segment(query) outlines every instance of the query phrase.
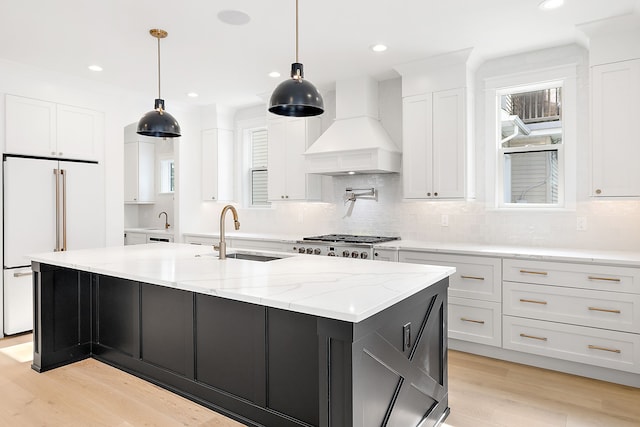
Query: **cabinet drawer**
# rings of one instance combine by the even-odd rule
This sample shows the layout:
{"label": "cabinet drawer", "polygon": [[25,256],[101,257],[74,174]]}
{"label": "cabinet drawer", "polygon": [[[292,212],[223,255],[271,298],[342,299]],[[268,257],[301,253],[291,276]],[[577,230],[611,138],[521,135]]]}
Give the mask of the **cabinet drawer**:
{"label": "cabinet drawer", "polygon": [[569,287],[640,294],[640,268],[618,267],[584,264],[578,264],[523,260],[503,259],[503,279],[507,281],[565,286]]}
{"label": "cabinet drawer", "polygon": [[618,293],[542,285],[538,285],[504,282],[503,287],[503,314],[568,323],[585,326],[630,332],[640,332],[640,295]]}
{"label": "cabinet drawer", "polygon": [[219,239],[216,237],[210,237],[190,236],[184,235],[184,239],[185,243],[196,245],[212,246],[216,244],[217,244]]}
{"label": "cabinet drawer", "polygon": [[503,347],[507,349],[540,355],[630,372],[640,373],[640,335],[634,334],[597,329],[508,316],[503,316]]}
{"label": "cabinet drawer", "polygon": [[258,250],[272,251],[281,252],[288,252],[290,247],[294,244],[280,241],[273,241],[257,239],[256,240],[250,239],[227,238],[227,245],[235,249]]}
{"label": "cabinet drawer", "polygon": [[448,329],[449,337],[467,341],[500,347],[501,345],[501,310],[500,303],[484,301],[480,301],[453,297],[449,297],[448,302]]}
{"label": "cabinet drawer", "polygon": [[457,272],[450,277],[449,295],[455,297],[470,298],[497,302],[501,302],[501,260],[497,258],[439,254],[424,252],[400,251],[398,261],[411,263],[441,265],[455,267]]}

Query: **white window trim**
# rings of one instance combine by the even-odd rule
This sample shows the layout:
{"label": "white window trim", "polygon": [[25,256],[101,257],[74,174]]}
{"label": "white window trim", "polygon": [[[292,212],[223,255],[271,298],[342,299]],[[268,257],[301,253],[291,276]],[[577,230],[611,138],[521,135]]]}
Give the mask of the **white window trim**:
{"label": "white window trim", "polygon": [[[156,183],[159,195],[171,195],[175,194],[175,174],[176,176],[175,169],[176,165],[174,157],[172,153],[164,153],[157,156],[157,171],[158,169],[157,177],[157,181]],[[170,160],[174,162],[174,191],[161,191],[162,187],[162,178],[163,180],[162,174],[163,172],[162,163],[167,160]]]}
{"label": "white window trim", "polygon": [[[485,104],[486,122],[485,126],[486,156],[485,155],[487,208],[508,211],[560,211],[567,210],[574,211],[576,207],[577,108],[577,63],[563,66],[539,69],[525,72],[493,77],[484,80],[485,88]],[[563,201],[556,206],[547,204],[527,204],[503,203],[503,169],[500,163],[503,159],[502,150],[498,149],[498,138],[500,134],[500,124],[498,112],[499,95],[516,92],[518,87],[525,87],[529,90],[533,90],[537,87],[548,87],[559,82],[562,87],[563,118],[563,143],[558,152],[558,160],[561,165],[560,174],[559,197]]]}
{"label": "white window trim", "polygon": [[242,194],[242,206],[249,209],[267,209],[272,208],[272,204],[261,206],[254,206],[251,202],[251,188],[250,165],[251,157],[250,134],[253,130],[267,127],[267,122],[266,117],[256,117],[256,118],[240,120],[236,121],[236,134],[237,142],[236,146],[241,151],[236,157],[238,162],[236,169],[237,172],[236,181],[241,190],[235,194]]}

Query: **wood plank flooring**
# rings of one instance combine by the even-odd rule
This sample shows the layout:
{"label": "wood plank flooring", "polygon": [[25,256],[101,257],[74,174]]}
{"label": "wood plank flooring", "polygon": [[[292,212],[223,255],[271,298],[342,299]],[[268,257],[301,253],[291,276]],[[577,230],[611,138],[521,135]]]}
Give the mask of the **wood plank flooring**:
{"label": "wood plank flooring", "polygon": [[[0,426],[112,426],[119,427],[142,426],[177,426],[240,427],[238,423],[181,397],[102,363],[90,359],[40,374],[30,370],[30,334],[0,340]],[[451,414],[446,421],[446,427],[640,427],[640,389],[612,384],[454,351],[449,351],[449,399]]]}

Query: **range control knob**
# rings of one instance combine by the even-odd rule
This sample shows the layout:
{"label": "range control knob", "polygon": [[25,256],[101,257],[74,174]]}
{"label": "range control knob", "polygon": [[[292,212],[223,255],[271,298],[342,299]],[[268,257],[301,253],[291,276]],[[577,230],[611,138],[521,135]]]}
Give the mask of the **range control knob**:
{"label": "range control knob", "polygon": [[344,257],[348,257],[350,256],[350,252],[348,250],[344,250],[342,253],[343,258]]}
{"label": "range control knob", "polygon": [[319,248],[315,248],[313,252],[316,255],[320,255],[321,253],[321,249]]}
{"label": "range control knob", "polygon": [[366,252],[361,252],[360,254],[360,258],[365,259],[369,258],[368,257],[368,253]]}
{"label": "range control knob", "polygon": [[298,250],[299,253],[305,253],[305,248],[303,247],[299,247]]}
{"label": "range control knob", "polygon": [[312,254],[313,252],[313,248],[307,248],[306,251],[307,254]]}
{"label": "range control knob", "polygon": [[352,259],[353,258],[357,258],[359,257],[359,253],[357,251],[353,251],[351,254]]}
{"label": "range control knob", "polygon": [[331,252],[328,252],[327,256],[331,256],[335,257],[336,255],[334,251],[329,251]]}

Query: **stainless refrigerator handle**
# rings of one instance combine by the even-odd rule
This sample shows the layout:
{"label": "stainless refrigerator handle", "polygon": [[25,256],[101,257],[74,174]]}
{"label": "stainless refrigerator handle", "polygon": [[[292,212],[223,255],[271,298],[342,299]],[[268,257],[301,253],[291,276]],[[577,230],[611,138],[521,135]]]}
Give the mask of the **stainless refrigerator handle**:
{"label": "stainless refrigerator handle", "polygon": [[56,252],[60,250],[60,244],[59,246],[60,238],[59,226],[60,220],[59,215],[60,209],[59,204],[60,206],[60,200],[59,193],[60,195],[59,180],[59,169],[56,168],[52,170],[55,177],[55,198],[56,202],[55,215],[56,242],[56,246],[54,250]]}
{"label": "stainless refrigerator handle", "polygon": [[62,195],[63,199],[62,214],[62,220],[63,232],[62,236],[63,240],[61,251],[67,251],[67,225],[66,192],[67,188],[66,187],[66,170],[61,168],[61,172],[63,184],[63,191]]}

